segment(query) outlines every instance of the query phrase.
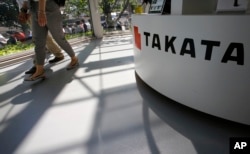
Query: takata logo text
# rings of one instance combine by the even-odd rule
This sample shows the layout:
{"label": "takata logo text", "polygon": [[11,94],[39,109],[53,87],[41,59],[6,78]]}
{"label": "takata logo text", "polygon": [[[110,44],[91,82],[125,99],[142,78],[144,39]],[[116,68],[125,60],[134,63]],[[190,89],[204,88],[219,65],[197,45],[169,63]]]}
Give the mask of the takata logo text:
{"label": "takata logo text", "polygon": [[[144,40],[145,44],[142,46],[145,47],[151,48],[155,50],[162,51],[174,54],[178,54],[181,56],[188,56],[192,58],[196,58],[196,46],[199,45],[204,46],[204,60],[208,60],[209,61],[213,60],[212,57],[215,48],[220,48],[222,43],[221,41],[215,40],[205,40],[207,39],[199,40],[195,40],[192,38],[185,38],[180,40],[177,36],[167,36],[169,35],[160,36],[160,34],[153,33],[149,32],[143,32],[143,36],[139,32],[139,28],[136,26],[134,26],[134,32],[135,46],[139,49],[141,50],[142,44],[141,46],[142,41],[140,40]],[[223,63],[228,63],[229,61],[234,62],[239,65],[244,65],[244,44],[242,43],[236,42],[232,42],[227,45],[227,49],[222,49],[218,51],[223,52],[223,56],[221,58],[220,62]],[[179,52],[176,50],[176,46],[181,47]],[[162,41],[161,38],[165,38]],[[177,44],[177,39],[179,39]],[[198,44],[196,43],[199,42]],[[201,52],[203,51],[198,51]]]}

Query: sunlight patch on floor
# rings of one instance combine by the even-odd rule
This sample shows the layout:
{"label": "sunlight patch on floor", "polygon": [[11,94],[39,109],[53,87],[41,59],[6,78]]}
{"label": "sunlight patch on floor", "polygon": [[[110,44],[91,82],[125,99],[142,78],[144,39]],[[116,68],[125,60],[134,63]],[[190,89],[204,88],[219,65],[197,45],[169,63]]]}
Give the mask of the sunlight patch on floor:
{"label": "sunlight patch on floor", "polygon": [[[65,152],[71,149],[72,150],[81,150],[80,153],[84,153],[84,143],[88,141],[91,135],[93,124],[95,120],[95,116],[97,111],[98,99],[88,99],[90,100],[81,101],[74,103],[65,105],[55,106],[47,111],[41,118],[29,133],[17,150],[17,153],[27,153],[25,154],[34,153],[44,153],[52,151],[60,151],[61,148]],[[65,149],[66,146],[70,149]]]}

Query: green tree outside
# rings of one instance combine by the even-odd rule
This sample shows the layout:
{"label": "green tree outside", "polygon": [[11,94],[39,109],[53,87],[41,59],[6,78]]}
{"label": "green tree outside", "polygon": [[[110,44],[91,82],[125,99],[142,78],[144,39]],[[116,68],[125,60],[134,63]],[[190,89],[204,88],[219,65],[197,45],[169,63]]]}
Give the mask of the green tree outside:
{"label": "green tree outside", "polygon": [[[24,25],[19,24],[18,21],[18,7],[16,1],[17,0],[0,0],[0,26],[9,27],[14,27],[19,26],[23,29]],[[119,12],[120,16],[115,20],[119,20],[119,19],[122,14],[128,7],[132,7],[137,3],[136,0],[100,0],[99,3],[99,8],[100,14],[104,14],[109,17],[111,17],[111,12]],[[66,16],[70,14],[74,17],[79,18],[82,13],[83,13],[89,16],[90,15],[88,3],[89,0],[67,0],[64,8],[62,8],[63,12]],[[22,50],[23,49],[8,46],[8,50],[11,50],[10,53],[14,53],[17,48],[17,52],[21,52],[18,50]],[[4,54],[0,54],[1,55],[7,55],[8,51],[5,50],[7,49],[0,49],[0,53],[4,51]],[[22,46],[26,49],[28,47],[26,46]],[[19,43],[18,46],[22,47]],[[32,44],[31,47],[33,47]]]}
{"label": "green tree outside", "polygon": [[88,0],[70,0],[66,1],[66,2],[65,6],[63,10],[64,10],[64,14],[69,15],[70,13],[73,17],[78,18],[79,18],[79,16],[83,13],[87,14],[88,15],[89,15]]}
{"label": "green tree outside", "polygon": [[0,26],[8,27],[12,27],[13,25],[15,28],[18,24],[18,20],[17,16],[18,12],[18,8],[15,0],[1,0],[0,3]]}

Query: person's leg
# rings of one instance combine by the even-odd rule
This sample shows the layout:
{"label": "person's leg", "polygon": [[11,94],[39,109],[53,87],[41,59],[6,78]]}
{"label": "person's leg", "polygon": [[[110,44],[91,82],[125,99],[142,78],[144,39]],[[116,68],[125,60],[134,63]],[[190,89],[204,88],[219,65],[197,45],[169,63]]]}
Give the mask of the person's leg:
{"label": "person's leg", "polygon": [[64,59],[64,57],[63,53],[62,53],[60,48],[53,39],[50,33],[49,32],[46,40],[46,43],[47,49],[56,57],[48,62],[50,63],[54,63],[60,61]]}
{"label": "person's leg", "polygon": [[31,14],[32,22],[33,40],[35,44],[35,58],[36,68],[36,72],[29,77],[30,78],[24,79],[27,81],[31,81],[35,80],[39,78],[43,78],[44,76],[44,63],[46,55],[45,51],[46,39],[48,31],[47,27],[45,26],[43,27],[39,26],[38,21],[37,12],[38,8],[38,4],[37,2],[33,2],[32,5],[32,16]]}
{"label": "person's leg", "polygon": [[[44,61],[46,56],[45,49],[46,45],[46,41],[47,33],[48,31],[46,26],[43,27],[39,26],[38,22],[33,22],[32,24],[33,34],[33,38],[35,46],[35,61],[37,65],[44,65]],[[36,15],[32,15],[32,18],[36,18],[34,19],[33,20],[33,21],[37,19]]]}
{"label": "person's leg", "polygon": [[46,4],[46,11],[48,12],[47,19],[47,25],[49,30],[56,42],[71,58],[71,62],[68,68],[71,69],[76,67],[77,65],[78,67],[78,60],[72,48],[68,42],[65,38],[62,28],[62,16],[60,12],[60,8],[59,7],[54,1],[48,0]]}
{"label": "person's leg", "polygon": [[[34,74],[36,72],[35,59],[35,54],[33,57],[33,64],[34,64],[29,70],[24,73],[26,74]],[[32,19],[31,18],[33,17],[29,16],[29,18],[27,22],[27,23],[29,26],[32,31]],[[32,41],[35,41],[33,39],[32,37]]]}

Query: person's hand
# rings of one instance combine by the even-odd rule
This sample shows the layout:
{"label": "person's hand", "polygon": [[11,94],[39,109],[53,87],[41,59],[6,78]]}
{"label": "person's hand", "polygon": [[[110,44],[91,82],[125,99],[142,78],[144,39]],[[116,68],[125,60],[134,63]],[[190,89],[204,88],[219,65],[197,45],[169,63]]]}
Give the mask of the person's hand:
{"label": "person's hand", "polygon": [[20,23],[27,23],[27,22],[29,19],[29,14],[22,12],[20,12],[18,16],[18,19]]}
{"label": "person's hand", "polygon": [[46,13],[43,11],[39,11],[38,14],[38,24],[43,27],[44,26],[47,24],[47,20]]}

